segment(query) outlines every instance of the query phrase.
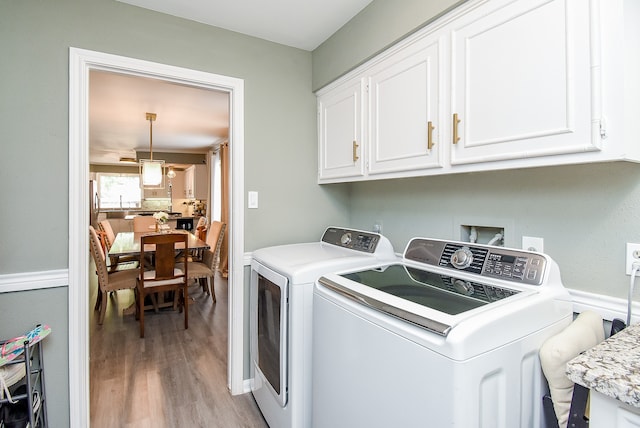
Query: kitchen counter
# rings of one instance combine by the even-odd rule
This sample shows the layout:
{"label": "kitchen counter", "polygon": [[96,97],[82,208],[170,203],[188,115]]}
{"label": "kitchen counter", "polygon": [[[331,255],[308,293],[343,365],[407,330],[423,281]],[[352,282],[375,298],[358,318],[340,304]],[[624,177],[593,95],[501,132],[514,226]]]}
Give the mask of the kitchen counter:
{"label": "kitchen counter", "polygon": [[[149,216],[153,215],[156,211],[143,210],[129,209],[125,209],[121,210],[101,210],[100,212],[105,214],[107,219],[118,219],[116,218],[131,219],[138,215]],[[182,213],[178,212],[169,212],[169,219],[173,219],[182,218]]]}
{"label": "kitchen counter", "polygon": [[618,400],[633,407],[640,408],[640,324],[633,324],[575,358],[567,363],[566,371],[567,375],[572,381],[604,395]]}
{"label": "kitchen counter", "polygon": [[[116,235],[121,232],[133,232],[133,219],[139,215],[149,216],[158,211],[126,210],[104,210],[106,211],[101,211],[98,217],[98,221],[108,219],[114,232]],[[197,222],[196,218],[189,216],[183,217],[181,213],[176,213],[172,212],[169,217],[168,224],[173,229],[179,228],[183,229],[192,230]],[[187,227],[183,226],[187,223]]]}

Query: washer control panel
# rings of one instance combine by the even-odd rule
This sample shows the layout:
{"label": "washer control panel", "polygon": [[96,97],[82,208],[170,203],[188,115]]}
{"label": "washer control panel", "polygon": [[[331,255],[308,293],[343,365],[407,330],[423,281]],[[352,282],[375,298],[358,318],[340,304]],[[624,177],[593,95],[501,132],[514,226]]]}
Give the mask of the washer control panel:
{"label": "washer control panel", "polygon": [[536,253],[514,249],[458,242],[451,242],[419,238],[415,238],[409,244],[405,252],[405,258],[422,263],[463,271],[483,276],[532,285],[538,285],[542,283],[547,261],[544,255]]}
{"label": "washer control panel", "polygon": [[358,251],[370,253],[374,253],[380,240],[380,236],[379,234],[355,230],[331,227],[326,229],[322,237],[321,241],[334,245]]}
{"label": "washer control panel", "polygon": [[479,281],[471,281],[447,275],[437,275],[429,271],[413,267],[407,267],[406,270],[410,277],[415,281],[422,284],[443,289],[450,292],[477,299],[488,303],[504,299],[519,293],[520,291],[503,287],[488,284],[489,281],[477,282]]}

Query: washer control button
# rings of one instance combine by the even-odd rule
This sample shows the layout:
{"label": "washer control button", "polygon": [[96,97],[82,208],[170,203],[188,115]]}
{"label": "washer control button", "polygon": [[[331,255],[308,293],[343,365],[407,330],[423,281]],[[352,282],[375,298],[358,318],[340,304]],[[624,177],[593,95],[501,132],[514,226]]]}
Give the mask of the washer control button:
{"label": "washer control button", "polygon": [[463,269],[469,267],[473,261],[473,254],[468,247],[462,247],[454,252],[451,257],[450,261],[453,266],[458,269]]}
{"label": "washer control button", "polygon": [[464,281],[460,279],[456,279],[453,285],[455,290],[458,292],[467,296],[469,296],[473,295],[475,290],[473,286],[470,282]]}
{"label": "washer control button", "polygon": [[350,244],[352,240],[351,233],[349,232],[342,234],[340,241],[342,245],[346,245],[345,246]]}

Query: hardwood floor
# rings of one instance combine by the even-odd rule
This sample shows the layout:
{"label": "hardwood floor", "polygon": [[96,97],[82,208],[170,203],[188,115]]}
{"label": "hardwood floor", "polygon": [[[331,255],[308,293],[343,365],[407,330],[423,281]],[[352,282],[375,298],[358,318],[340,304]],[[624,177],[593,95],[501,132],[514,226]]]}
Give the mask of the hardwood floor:
{"label": "hardwood floor", "polygon": [[103,326],[97,324],[97,312],[93,312],[97,287],[97,277],[90,275],[91,296],[89,304],[93,314],[90,323],[90,419],[92,428],[131,427],[215,427],[233,428],[238,427],[268,427],[251,395],[232,396],[227,389],[227,280],[217,277],[215,283],[217,300],[216,304],[196,286],[190,286],[190,294],[195,300],[189,307],[189,328],[184,330],[183,315],[177,311],[147,312],[145,316],[145,339],[139,339],[139,326],[133,315],[122,315],[122,309],[133,302],[133,292],[128,290],[121,291],[110,297]]}

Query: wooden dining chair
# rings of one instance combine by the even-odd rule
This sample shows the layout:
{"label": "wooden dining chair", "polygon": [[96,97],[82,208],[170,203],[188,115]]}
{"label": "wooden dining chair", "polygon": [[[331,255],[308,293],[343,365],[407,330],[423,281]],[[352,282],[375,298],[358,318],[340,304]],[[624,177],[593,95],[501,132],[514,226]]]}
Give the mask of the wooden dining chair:
{"label": "wooden dining chair", "polygon": [[107,249],[111,247],[111,246],[115,240],[115,234],[109,220],[106,219],[99,222],[99,227],[105,234]]}
{"label": "wooden dining chair", "polygon": [[[188,233],[152,233],[141,237],[140,269],[137,280],[136,295],[136,317],[140,322],[140,337],[144,338],[144,323],[145,301],[146,296],[152,293],[162,293],[173,290],[177,295],[174,300],[178,305],[180,311],[184,310],[184,329],[188,328],[188,286],[188,263],[180,268],[176,268],[175,253],[177,244],[182,244],[184,249],[188,252]],[[145,270],[146,257],[150,251],[154,252],[155,263],[152,270]]]}
{"label": "wooden dining chair", "polygon": [[108,244],[107,235],[103,228],[100,225],[100,223],[97,223],[96,228],[93,229],[96,233],[99,239],[102,248],[104,253],[106,254],[109,248]]}
{"label": "wooden dining chair", "polygon": [[[180,252],[176,257],[176,263],[182,263],[186,260],[190,262],[195,261],[202,261],[203,253],[203,249],[192,249],[188,252]],[[198,220],[197,226],[194,231],[195,236],[202,241],[206,241],[207,230],[206,221],[206,217],[204,216]]]}
{"label": "wooden dining chair", "polygon": [[145,233],[153,231],[156,223],[156,219],[152,216],[142,216],[138,215],[133,218],[133,232],[141,232]]}
{"label": "wooden dining chair", "polygon": [[[192,261],[187,263],[188,269],[188,280],[198,280],[204,292],[211,295],[213,303],[216,303],[215,288],[215,276],[218,266],[220,251],[224,234],[226,229],[226,224],[218,221],[213,221],[209,229],[207,239],[207,243],[211,249],[204,250],[203,257],[201,262]],[[178,266],[185,265],[183,263]]]}
{"label": "wooden dining chair", "polygon": [[[109,255],[109,264],[108,268],[111,273],[119,269],[119,267],[135,268],[132,264],[137,264],[138,260],[138,256],[115,256]],[[115,234],[109,220],[106,219],[99,222],[99,226],[104,238],[104,247],[108,253],[115,240]]]}
{"label": "wooden dining chair", "polygon": [[196,231],[195,233],[199,240],[206,241],[207,231],[207,216],[203,216],[199,218],[199,219],[195,229]]}
{"label": "wooden dining chair", "polygon": [[95,310],[99,310],[98,324],[103,324],[105,315],[109,292],[126,289],[135,289],[138,276],[138,270],[134,269],[125,270],[109,273],[107,267],[105,254],[100,243],[98,235],[93,227],[89,225],[90,246],[91,254],[95,264],[98,277],[98,296],[96,300]]}

